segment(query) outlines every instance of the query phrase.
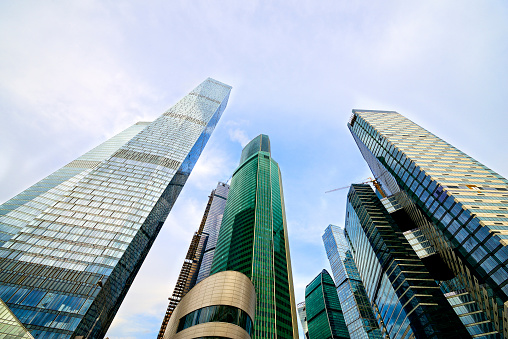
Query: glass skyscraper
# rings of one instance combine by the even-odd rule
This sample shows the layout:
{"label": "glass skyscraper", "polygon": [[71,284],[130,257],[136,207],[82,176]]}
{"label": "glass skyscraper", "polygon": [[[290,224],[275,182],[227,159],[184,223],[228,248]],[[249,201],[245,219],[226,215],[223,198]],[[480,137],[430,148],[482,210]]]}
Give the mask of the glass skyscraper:
{"label": "glass skyscraper", "polygon": [[300,321],[304,334],[305,338],[309,339],[308,330],[307,319],[305,302],[302,302],[297,304],[297,310]]}
{"label": "glass skyscraper", "polygon": [[[169,299],[169,304],[159,333],[158,338],[163,339],[170,317],[182,298],[200,281],[208,277],[210,269],[218,233],[229,189],[229,185],[219,182],[216,189],[211,192],[203,217],[197,232],[194,234],[172,295]],[[204,255],[208,252],[207,261],[204,260]],[[208,246],[211,240],[212,246]]]}
{"label": "glass skyscraper", "polygon": [[257,299],[253,338],[298,338],[298,333],[287,231],[281,177],[279,166],[271,156],[269,138],[265,135],[259,135],[243,148],[239,167],[233,173],[228,197],[210,274],[230,270],[239,271],[251,279],[255,287]]}
{"label": "glass skyscraper", "polygon": [[[425,235],[419,228],[412,229],[418,221],[419,220],[426,220],[425,216],[419,212],[404,192],[400,191],[394,195],[380,199],[384,206],[397,223],[406,229],[411,229],[403,232],[404,236],[433,277],[439,285],[442,292],[462,322],[466,327],[472,337],[485,339],[496,339],[500,337],[493,324],[481,310],[464,287],[462,283],[446,265]],[[398,202],[401,201],[402,205]]]}
{"label": "glass skyscraper", "polygon": [[382,327],[386,327],[390,338],[468,338],[469,334],[452,307],[441,292],[437,283],[404,236],[398,225],[387,211],[370,185],[360,184],[352,184],[348,194],[347,202],[345,235],[360,276],[364,284],[369,299],[381,317]]}
{"label": "glass skyscraper", "polygon": [[323,241],[334,277],[338,295],[350,337],[360,339],[381,339],[383,336],[375,316],[364,286],[351,253],[344,236],[344,230],[334,225],[329,225],[325,230],[323,237]]}
{"label": "glass skyscraper", "polygon": [[306,286],[305,293],[305,304],[307,316],[308,335],[310,339],[343,339],[350,338],[334,283],[332,278],[326,270],[322,270],[322,272],[317,276]]}
{"label": "glass skyscraper", "polygon": [[30,333],[16,317],[0,298],[0,338],[13,339],[35,339]]}
{"label": "glass skyscraper", "polygon": [[231,87],[209,78],[152,123],[138,123],[52,174],[10,200],[1,206],[2,214],[0,221],[0,297],[35,338],[70,338],[76,336],[91,338],[103,337],[159,231],[223,112],[226,106]]}
{"label": "glass skyscraper", "polygon": [[208,239],[204,250],[203,257],[199,270],[196,283],[198,283],[209,276],[212,264],[216,246],[224,212],[229,191],[229,185],[224,183],[219,182],[216,188],[212,193],[212,200],[209,212],[205,222],[203,232],[208,234]]}
{"label": "glass skyscraper", "polygon": [[394,111],[376,111],[354,110],[348,126],[362,154],[387,196],[393,196],[403,208],[409,230],[418,229],[429,242],[463,289],[476,304],[475,305],[504,337],[508,336],[508,182],[505,178],[403,116]]}

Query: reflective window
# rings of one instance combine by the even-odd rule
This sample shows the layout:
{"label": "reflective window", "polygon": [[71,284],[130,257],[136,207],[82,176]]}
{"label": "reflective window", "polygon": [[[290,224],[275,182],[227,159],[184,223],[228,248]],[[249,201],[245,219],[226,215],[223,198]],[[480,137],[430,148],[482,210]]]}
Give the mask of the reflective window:
{"label": "reflective window", "polygon": [[216,305],[202,308],[194,311],[186,315],[180,319],[178,324],[177,333],[188,328],[202,323],[213,322],[224,322],[237,325],[243,328],[251,336],[253,329],[253,322],[249,315],[244,311],[235,307],[227,305]]}

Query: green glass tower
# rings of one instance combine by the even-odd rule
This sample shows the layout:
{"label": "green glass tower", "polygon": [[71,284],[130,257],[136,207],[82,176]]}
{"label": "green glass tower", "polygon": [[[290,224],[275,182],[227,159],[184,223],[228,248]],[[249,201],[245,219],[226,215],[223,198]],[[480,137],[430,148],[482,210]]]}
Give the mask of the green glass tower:
{"label": "green glass tower", "polygon": [[334,282],[329,274],[325,269],[318,276],[314,278],[312,282],[306,286],[305,295],[305,301],[307,316],[308,333],[310,339],[341,339],[350,338],[339,299]]}
{"label": "green glass tower", "polygon": [[289,248],[280,170],[276,161],[271,158],[269,137],[265,135],[259,135],[243,148],[239,167],[233,173],[229,193],[210,274],[230,270],[238,271],[248,276],[252,281],[256,291],[257,299],[253,338],[298,338],[298,331],[292,279]]}

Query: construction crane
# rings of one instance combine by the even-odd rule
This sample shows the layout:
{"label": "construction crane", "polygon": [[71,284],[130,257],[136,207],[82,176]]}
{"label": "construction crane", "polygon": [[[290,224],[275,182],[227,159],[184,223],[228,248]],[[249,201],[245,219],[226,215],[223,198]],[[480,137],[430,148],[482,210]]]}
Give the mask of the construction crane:
{"label": "construction crane", "polygon": [[[369,177],[368,180],[364,181],[358,184],[363,184],[372,183],[379,192],[384,199],[386,196],[378,181],[375,179]],[[343,187],[342,187],[327,191],[324,193],[329,193],[340,190],[346,189],[350,187],[351,185]]]}

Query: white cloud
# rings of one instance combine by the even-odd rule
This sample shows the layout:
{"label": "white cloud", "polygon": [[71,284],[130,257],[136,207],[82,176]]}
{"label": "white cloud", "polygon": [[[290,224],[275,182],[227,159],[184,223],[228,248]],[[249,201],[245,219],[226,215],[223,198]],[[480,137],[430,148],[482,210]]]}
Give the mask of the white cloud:
{"label": "white cloud", "polygon": [[236,129],[229,129],[229,135],[231,140],[235,142],[239,142],[243,148],[244,147],[245,147],[250,140],[248,136],[247,135],[246,131],[238,128],[234,128]]}
{"label": "white cloud", "polygon": [[508,67],[505,58],[506,37],[508,33],[507,7],[499,3],[466,1],[464,6],[439,1],[411,2],[388,1],[384,3],[335,1],[317,3],[311,0],[242,3],[226,0],[135,3],[88,2],[4,2],[0,11],[0,38],[4,52],[0,56],[0,132],[2,144],[0,160],[1,197],[7,199],[137,120],[152,120],[209,75],[233,86],[230,101],[222,119],[202,155],[128,294],[108,334],[110,338],[147,338],[146,329],[157,332],[193,232],[198,227],[208,195],[219,180],[227,180],[237,164],[241,149],[252,137],[264,132],[270,135],[274,156],[281,166],[292,253],[296,292],[301,297],[303,288],[326,263],[321,238],[324,228],[331,223],[343,226],[345,191],[324,195],[325,191],[363,179],[367,168],[344,126],[353,108],[397,110],[503,174],[507,174],[508,158],[498,151],[505,142]]}

